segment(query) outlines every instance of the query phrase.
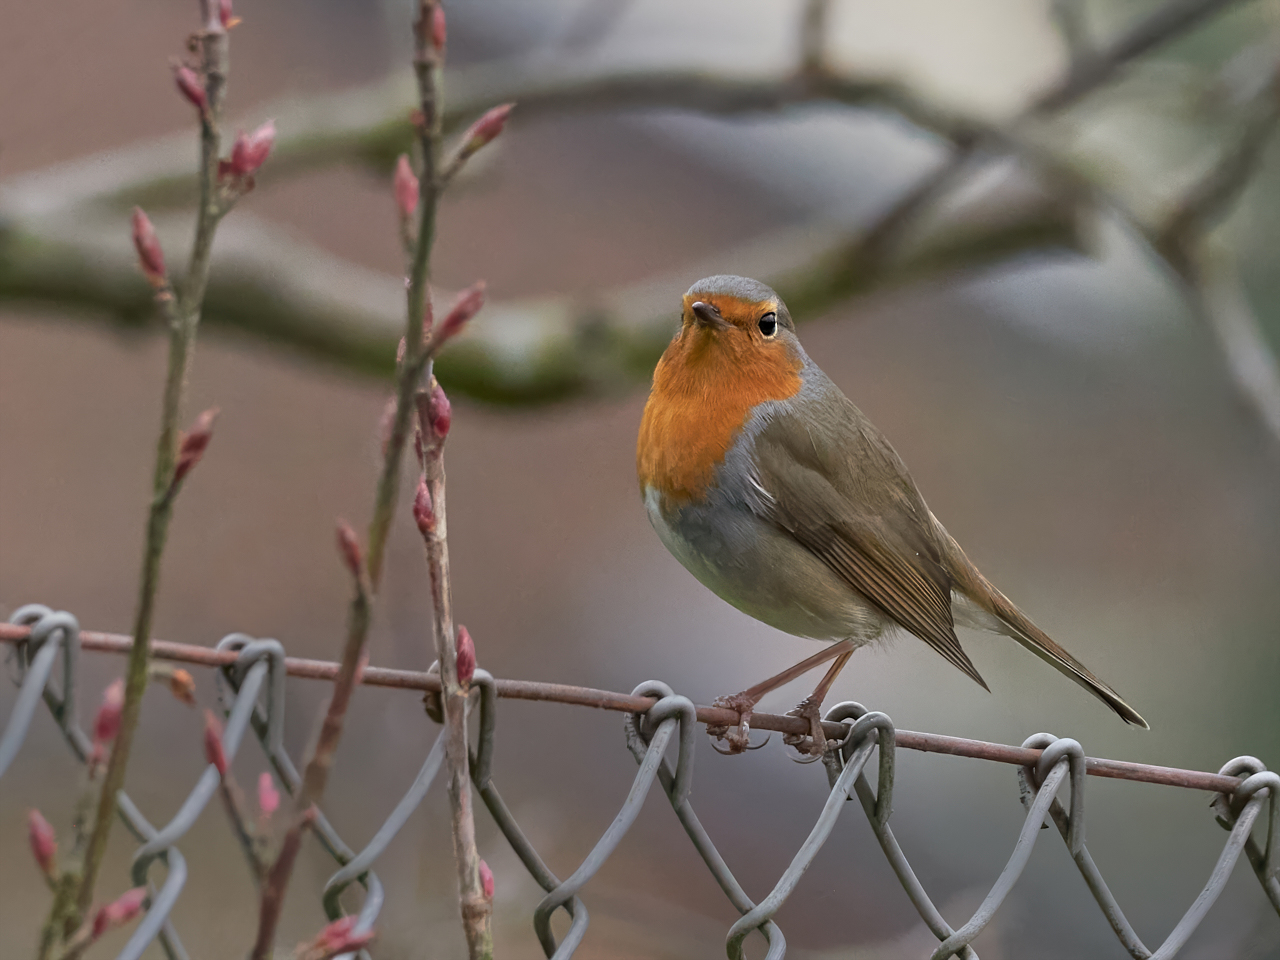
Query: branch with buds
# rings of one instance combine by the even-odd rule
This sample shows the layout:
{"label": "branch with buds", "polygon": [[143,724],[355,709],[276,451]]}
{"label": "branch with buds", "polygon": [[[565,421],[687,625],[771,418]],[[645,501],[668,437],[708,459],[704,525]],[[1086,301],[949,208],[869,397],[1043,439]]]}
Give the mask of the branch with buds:
{"label": "branch with buds", "polygon": [[[838,72],[823,55],[827,0],[806,0],[800,24],[801,50],[793,65],[771,73],[749,70],[686,71],[622,69],[605,60],[561,70],[542,63],[481,65],[450,73],[451,105],[438,121],[445,131],[459,131],[473,116],[518,98],[523,117],[584,110],[677,109],[718,116],[781,115],[814,102],[891,112],[957,151],[933,185],[973,186],[978,179],[964,162],[976,141],[998,155],[1018,156],[1037,170],[1038,198],[1029,203],[1026,190],[1001,188],[975,211],[955,202],[963,190],[919,189],[868,230],[775,230],[768,241],[721,253],[716,265],[730,261],[779,290],[798,316],[819,314],[844,298],[889,285],[980,269],[1037,251],[1089,248],[1086,215],[1106,203],[1085,202],[1100,184],[1040,175],[1044,148],[1026,150],[1028,131],[1045,131],[1060,112],[1115,79],[1151,50],[1186,35],[1232,5],[1231,0],[1168,0],[1110,39],[1083,37],[1076,3],[1053,3],[1052,10],[1073,53],[1067,71],[1012,122],[1002,125],[943,106],[906,84],[882,77]],[[86,315],[135,321],[149,294],[145,283],[122,283],[119,256],[104,262],[100,238],[84,236],[95,211],[138,202],[183,203],[188,150],[169,139],[79,161],[0,185],[0,299],[94,307]],[[669,333],[669,302],[654,303],[650,293],[658,284],[687,285],[686,273],[595,294],[582,303],[562,299],[500,305],[490,314],[503,322],[479,326],[443,359],[452,390],[504,403],[533,403],[613,389],[650,369]],[[208,313],[210,322],[231,324],[355,370],[382,372],[390,367],[385,345],[400,338],[400,278],[380,277],[260,227],[248,230],[223,266]],[[362,88],[271,107],[286,128],[272,155],[271,174],[283,176],[339,163],[357,163],[385,171],[421,125],[406,118],[411,83],[400,75]],[[1271,420],[1278,394],[1265,375],[1271,352],[1253,324],[1214,323],[1228,315],[1217,309],[1207,314],[1243,394]],[[431,50],[443,51],[444,31],[428,24]],[[75,232],[56,228],[68,216],[80,225]]]}
{"label": "branch with buds", "polygon": [[447,185],[458,173],[469,159],[502,134],[515,103],[506,103],[490,109],[466,131],[441,171],[439,177],[441,186]]}
{"label": "branch with buds", "polygon": [[[470,686],[476,667],[476,649],[471,635],[465,626],[454,627],[445,510],[444,444],[452,424],[451,402],[434,377],[428,387],[417,392],[418,427],[415,442],[421,473],[413,505],[413,517],[423,540],[432,599],[434,644],[442,687],[440,695],[426,697],[428,715],[446,725],[446,763],[462,917],[472,960],[493,954],[490,924],[492,902],[491,873],[486,887],[485,875],[488,869],[479,856],[475,840],[467,739],[467,726]],[[478,310],[484,299],[482,286],[463,294],[448,315],[459,326]]]}
{"label": "branch with buds", "polygon": [[83,923],[69,939],[58,960],[76,960],[94,943],[109,931],[129,923],[141,913],[148,897],[147,887],[136,887],[123,894],[114,901],[96,910],[91,921]]}
{"label": "branch with buds", "polygon": [[[363,551],[353,530],[344,522],[338,526],[338,548],[354,585],[340,672],[315,746],[306,765],[302,785],[294,799],[293,818],[263,888],[252,960],[266,960],[273,948],[276,926],[306,821],[323,795],[351,697],[364,663],[372,600],[379,586],[387,538],[398,497],[402,459],[414,410],[430,410],[421,420],[421,439],[414,445],[420,456],[434,456],[436,464],[451,421],[451,410],[442,390],[430,375],[433,358],[446,343],[459,334],[484,304],[484,284],[478,283],[462,293],[438,323],[430,310],[428,277],[438,203],[446,183],[471,156],[501,133],[510,107],[488,112],[467,132],[448,164],[441,166],[442,128],[438,86],[446,35],[444,10],[436,0],[420,0],[414,27],[414,64],[420,99],[414,120],[419,138],[420,169],[415,171],[408,155],[398,158],[392,187],[407,264],[407,319],[397,358],[396,390],[379,427],[383,456],[366,547]],[[472,959],[492,955],[487,913],[468,905],[483,901],[474,844],[466,749],[465,712],[449,719],[451,741],[458,740],[449,753],[451,788],[456,824],[465,823],[465,829],[455,829],[464,917]],[[436,505],[418,493],[414,500],[414,516],[421,530],[425,524],[443,549],[443,471]],[[452,623],[447,608],[447,558],[444,567],[432,566],[433,596],[438,598],[436,625]],[[449,676],[456,685],[456,652],[450,625],[446,645],[451,666]],[[424,378],[431,386],[419,388]]]}
{"label": "branch with buds", "polygon": [[[217,771],[219,778],[219,793],[225,810],[248,863],[255,883],[260,884],[267,870],[264,858],[266,843],[265,828],[269,814],[264,814],[255,825],[254,818],[250,816],[244,794],[231,772],[223,743],[223,726],[212,711],[206,709],[203,742],[206,760]],[[260,802],[262,796],[260,783],[259,788]]]}
{"label": "branch with buds", "polygon": [[308,943],[300,944],[295,953],[295,960],[327,960],[345,953],[352,953],[369,945],[375,938],[374,931],[356,931],[357,917],[343,917],[325,926],[317,936]]}
{"label": "branch with buds", "polygon": [[[118,679],[107,685],[92,724],[90,746],[84,757],[86,765],[85,778],[74,812],[72,842],[62,865],[57,861],[58,844],[54,829],[37,810],[30,811],[28,822],[29,839],[33,855],[54,894],[53,905],[42,930],[38,958],[68,960],[78,956],[107,930],[124,923],[142,908],[144,894],[133,890],[112,904],[99,910],[90,924],[77,906],[77,893],[81,889],[86,854],[90,837],[85,831],[92,813],[100,805],[103,785],[99,777],[121,730],[125,697],[125,681]],[[194,705],[194,680],[188,670],[163,663],[150,665],[148,678],[164,683],[177,699]]]}
{"label": "branch with buds", "polygon": [[[370,621],[370,585],[364,554],[355,531],[345,520],[338,520],[336,538],[339,555],[354,584],[354,595],[348,614],[347,636],[340,668],[317,740],[305,767],[300,788],[294,798],[294,813],[274,862],[261,873],[265,879],[260,898],[258,931],[251,957],[255,960],[265,960],[273,952],[276,926],[304,832],[314,820],[318,803],[324,793],[353,692],[359,681],[366,655],[364,650]],[[260,781],[260,806],[264,812],[278,802],[278,796],[264,790]]]}
{"label": "branch with buds", "polygon": [[[205,411],[185,435],[178,428],[210,266],[213,241],[220,220],[252,185],[253,175],[269,154],[275,134],[272,123],[237,138],[228,161],[221,158],[220,124],[228,66],[228,28],[236,23],[229,0],[201,0],[201,27],[193,41],[198,63],[174,65],[174,80],[180,94],[194,106],[199,120],[201,149],[200,196],[193,246],[183,284],[176,290],[170,279],[162,249],[151,221],[140,208],[132,212],[132,236],[140,270],[154,291],[155,303],[169,328],[169,356],[153,475],[153,494],[147,522],[132,651],[122,691],[113,685],[110,706],[99,713],[90,768],[95,773],[107,744],[113,741],[84,849],[82,867],[58,893],[46,929],[80,930],[93,898],[98,871],[115,816],[116,797],[123,784],[144,691],[150,675],[150,639],[160,568],[176,494],[209,445],[216,410]],[[98,915],[109,927],[120,911]]]}

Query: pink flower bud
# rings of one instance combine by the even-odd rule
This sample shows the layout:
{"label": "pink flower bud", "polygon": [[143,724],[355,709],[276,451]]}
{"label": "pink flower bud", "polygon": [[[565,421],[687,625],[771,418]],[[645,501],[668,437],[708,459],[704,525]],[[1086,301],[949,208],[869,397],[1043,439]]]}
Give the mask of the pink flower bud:
{"label": "pink flower bud", "polygon": [[463,152],[468,156],[473,154],[498,137],[503,131],[515,103],[508,103],[490,109],[468,129],[463,138]]}
{"label": "pink flower bud", "polygon": [[344,564],[353,577],[360,577],[363,566],[362,551],[357,536],[349,524],[345,520],[339,519],[337,526],[337,542]]}
{"label": "pink flower bud", "polygon": [[139,260],[140,267],[147,280],[156,288],[163,288],[167,282],[166,267],[162,251],[152,223],[141,208],[135,207],[132,216],[132,238]]}
{"label": "pink flower bud", "polygon": [[442,323],[440,334],[441,340],[447,340],[461,331],[462,327],[478,313],[485,301],[486,286],[484,281],[478,281],[458,295]]}
{"label": "pink flower bud", "polygon": [[195,706],[195,682],[190,672],[181,668],[173,669],[168,681],[169,690],[176,699],[189,706]]}
{"label": "pink flower bud", "polygon": [[279,806],[280,795],[274,784],[273,778],[269,772],[265,771],[259,777],[257,792],[258,796],[258,804],[263,818],[269,818]]}
{"label": "pink flower bud", "polygon": [[430,34],[432,46],[437,53],[443,52],[446,42],[447,33],[445,12],[441,3],[436,3],[431,12],[431,29]]}
{"label": "pink flower bud", "polygon": [[32,809],[28,815],[28,824],[29,840],[33,855],[42,872],[51,880],[55,880],[57,875],[56,858],[57,846],[55,833],[53,828],[38,810]]}
{"label": "pink flower bud", "polygon": [[194,70],[182,64],[175,64],[173,67],[175,82],[182,95],[203,114],[207,111],[207,98],[203,83]]}
{"label": "pink flower bud", "polygon": [[487,863],[482,859],[479,864],[479,874],[483,892],[486,899],[492,900],[494,893],[495,883],[493,874]]}
{"label": "pink flower bud", "polygon": [[456,669],[458,681],[464,687],[469,685],[474,675],[476,667],[476,654],[474,642],[466,627],[459,624],[456,644],[457,652]]}
{"label": "pink flower bud", "polygon": [[119,730],[124,700],[124,680],[118,678],[110,684],[104,693],[101,705],[95,717],[93,738],[95,755],[99,753],[116,738]]}
{"label": "pink flower bud", "polygon": [[107,931],[127,923],[139,914],[147,896],[147,888],[143,886],[131,889],[114,901],[98,910],[93,920],[91,940],[95,941]]}
{"label": "pink flower bud", "polygon": [[371,943],[375,935],[372,930],[360,933],[354,932],[358,920],[357,916],[347,916],[328,924],[310,943],[305,945],[298,953],[299,957],[308,960],[327,960],[337,955],[361,949]]}
{"label": "pink flower bud", "polygon": [[204,747],[207,761],[215,767],[221,777],[225,777],[228,769],[228,761],[222,744],[222,724],[211,710],[205,710]]}
{"label": "pink flower bud", "polygon": [[393,180],[394,194],[401,216],[405,218],[411,218],[418,205],[420,192],[419,181],[412,169],[407,155],[402,154],[398,160]]}
{"label": "pink flower bud", "polygon": [[426,537],[434,533],[437,521],[434,512],[432,500],[424,475],[419,481],[413,505],[413,516],[421,534]]}
{"label": "pink flower bud", "polygon": [[452,414],[450,401],[438,382],[433,380],[428,407],[428,417],[431,428],[438,440],[442,440],[448,435],[451,425]]}
{"label": "pink flower bud", "polygon": [[220,21],[224,29],[229,30],[241,23],[242,19],[233,14],[233,7],[232,0],[219,0],[219,15]]}
{"label": "pink flower bud", "polygon": [[190,431],[181,436],[172,485],[176,487],[200,461],[211,440],[213,423],[220,412],[218,408],[211,408],[202,412],[197,418]]}
{"label": "pink flower bud", "polygon": [[269,120],[249,134],[239,132],[233,144],[230,160],[226,172],[237,178],[244,178],[252,175],[260,168],[267,158],[272,148],[276,134],[274,121]]}

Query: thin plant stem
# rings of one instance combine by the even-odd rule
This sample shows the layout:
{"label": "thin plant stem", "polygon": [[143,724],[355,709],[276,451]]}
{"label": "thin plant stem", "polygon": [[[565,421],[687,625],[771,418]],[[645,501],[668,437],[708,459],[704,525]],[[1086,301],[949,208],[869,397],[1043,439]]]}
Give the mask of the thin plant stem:
{"label": "thin plant stem", "polygon": [[[432,532],[423,532],[432,595],[434,647],[441,670],[443,718],[447,733],[446,758],[455,862],[458,873],[460,907],[470,960],[492,960],[491,902],[483,892],[475,836],[466,726],[468,691],[460,685],[457,673],[457,651],[452,612],[445,510],[444,437],[435,435],[428,412],[432,391],[430,364],[443,332],[436,330],[428,343],[419,348],[434,232],[436,208],[443,186],[457,170],[441,169],[441,111],[438,93],[441,52],[433,46],[431,24],[437,0],[420,0],[415,32],[415,66],[422,117],[419,133],[423,165],[421,184],[421,220],[409,276],[409,329],[404,367],[408,373],[425,372],[428,388],[417,392],[418,415],[423,444],[423,468],[436,519]],[[403,387],[416,385],[403,383],[398,401],[397,420],[407,412]],[[411,361],[418,349],[422,353],[417,363]]]}
{"label": "thin plant stem", "polygon": [[126,672],[125,696],[119,731],[108,762],[84,857],[76,899],[75,919],[80,920],[92,904],[97,876],[115,815],[117,793],[122,788],[148,679],[150,640],[162,558],[172,514],[178,432],[216,227],[223,211],[216,191],[220,145],[218,124],[229,65],[229,43],[214,0],[202,0],[202,28],[198,36],[206,85],[207,107],[201,114],[200,198],[195,239],[185,282],[178,298],[160,296],[169,329],[169,355],[153,482],[153,496],[147,520],[138,603],[133,632],[134,644]]}
{"label": "thin plant stem", "polygon": [[467,738],[467,720],[470,686],[460,683],[457,667],[458,655],[452,603],[447,536],[443,437],[433,437],[429,410],[432,392],[430,388],[419,393],[419,422],[424,441],[422,467],[434,521],[428,529],[421,529],[428,568],[433,610],[433,634],[441,684],[441,712],[447,735],[445,762],[447,769],[455,863],[458,874],[460,907],[470,960],[489,960],[493,953],[491,923],[492,903],[484,891],[479,869],[480,859],[476,845]]}
{"label": "thin plant stem", "polygon": [[267,960],[272,954],[280,913],[304,832],[314,820],[318,803],[324,793],[354,688],[359,683],[363,653],[370,620],[370,588],[365,571],[358,565],[353,571],[355,594],[349,609],[347,634],[338,674],[315,747],[305,768],[301,785],[294,799],[294,814],[276,859],[266,871],[260,900],[258,929],[251,956],[255,960]]}
{"label": "thin plant stem", "polygon": [[423,371],[440,341],[427,338],[429,259],[434,236],[439,190],[437,177],[442,129],[438,98],[440,55],[431,42],[431,17],[436,5],[434,0],[422,0],[415,28],[415,67],[419,84],[421,118],[419,131],[423,163],[417,235],[408,265],[405,355],[397,371],[396,404],[377,484],[364,569],[356,571],[356,591],[348,612],[348,627],[340,669],[315,748],[304,771],[302,784],[294,801],[294,815],[276,859],[268,871],[260,902],[258,930],[251,956],[254,960],[267,960],[273,949],[278,922],[304,830],[324,792],[364,652],[370,623],[371,601],[380,583],[387,541],[398,498],[403,457],[414,408],[414,396]]}
{"label": "thin plant stem", "polygon": [[222,778],[219,785],[219,793],[236,837],[244,852],[256,885],[261,885],[266,873],[267,867],[262,856],[259,833],[251,824],[244,796],[229,770]]}

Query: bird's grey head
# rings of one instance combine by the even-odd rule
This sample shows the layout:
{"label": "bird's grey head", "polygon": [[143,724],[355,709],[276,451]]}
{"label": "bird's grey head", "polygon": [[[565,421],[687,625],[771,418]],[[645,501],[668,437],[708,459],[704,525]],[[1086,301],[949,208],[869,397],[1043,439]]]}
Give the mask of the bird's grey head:
{"label": "bird's grey head", "polygon": [[784,331],[789,335],[793,325],[789,312],[777,293],[768,286],[754,279],[731,275],[715,275],[701,280],[694,284],[684,296],[684,324],[723,331],[734,328],[744,331],[757,331],[767,340]]}
{"label": "bird's grey head", "polygon": [[765,284],[751,278],[733,275],[716,275],[701,279],[689,288],[686,297],[695,299],[713,297],[733,298],[750,303],[761,303],[771,301],[782,303],[776,292]]}

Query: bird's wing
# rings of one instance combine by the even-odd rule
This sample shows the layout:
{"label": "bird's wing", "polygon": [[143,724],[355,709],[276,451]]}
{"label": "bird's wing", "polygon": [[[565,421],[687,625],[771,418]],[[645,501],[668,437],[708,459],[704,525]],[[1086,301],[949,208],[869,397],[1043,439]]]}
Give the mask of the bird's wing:
{"label": "bird's wing", "polygon": [[838,391],[822,409],[828,417],[777,412],[755,437],[756,484],[768,494],[751,505],[759,515],[789,533],[877,608],[925,642],[985,689],[989,689],[956,638],[951,606],[951,579],[942,565],[928,510],[896,453],[858,410]]}

